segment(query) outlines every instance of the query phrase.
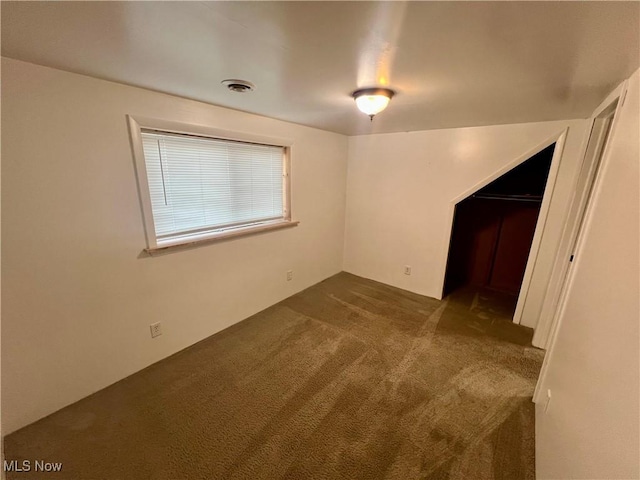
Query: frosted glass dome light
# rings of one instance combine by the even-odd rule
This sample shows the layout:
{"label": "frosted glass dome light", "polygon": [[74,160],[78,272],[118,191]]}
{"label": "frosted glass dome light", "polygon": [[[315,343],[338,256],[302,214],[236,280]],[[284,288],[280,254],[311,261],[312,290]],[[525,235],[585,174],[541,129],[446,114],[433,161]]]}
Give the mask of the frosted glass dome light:
{"label": "frosted glass dome light", "polygon": [[392,90],[384,88],[368,88],[364,89],[356,90],[352,95],[359,110],[368,115],[373,119],[373,116],[383,111],[388,105],[394,94]]}

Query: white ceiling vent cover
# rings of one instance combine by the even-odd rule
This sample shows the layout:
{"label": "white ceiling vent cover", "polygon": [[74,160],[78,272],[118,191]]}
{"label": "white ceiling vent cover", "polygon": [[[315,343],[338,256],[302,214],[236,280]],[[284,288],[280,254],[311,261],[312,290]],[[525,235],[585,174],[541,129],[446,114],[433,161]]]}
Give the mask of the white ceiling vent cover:
{"label": "white ceiling vent cover", "polygon": [[228,79],[220,82],[233,92],[240,93],[244,93],[252,91],[255,89],[255,85],[250,82],[244,80],[234,79]]}

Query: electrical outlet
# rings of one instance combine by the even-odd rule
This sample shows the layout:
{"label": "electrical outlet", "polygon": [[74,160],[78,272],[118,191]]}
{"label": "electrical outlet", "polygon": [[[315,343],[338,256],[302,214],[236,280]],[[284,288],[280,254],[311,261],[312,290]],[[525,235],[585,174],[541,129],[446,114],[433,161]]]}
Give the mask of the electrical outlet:
{"label": "electrical outlet", "polygon": [[151,337],[154,338],[162,334],[161,324],[162,323],[158,322],[150,325]]}
{"label": "electrical outlet", "polygon": [[404,268],[404,274],[407,275],[411,275],[411,266],[405,265]]}
{"label": "electrical outlet", "polygon": [[291,281],[293,277],[293,272],[294,271],[290,270],[286,272],[286,279],[287,281]]}

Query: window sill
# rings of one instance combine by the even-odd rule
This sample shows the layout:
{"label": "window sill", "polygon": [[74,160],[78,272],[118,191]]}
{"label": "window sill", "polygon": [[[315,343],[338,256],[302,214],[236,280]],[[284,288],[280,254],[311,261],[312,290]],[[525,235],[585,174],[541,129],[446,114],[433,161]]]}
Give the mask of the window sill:
{"label": "window sill", "polygon": [[177,243],[167,244],[152,248],[146,248],[144,251],[151,256],[154,256],[180,249],[188,248],[238,237],[247,236],[260,233],[287,228],[296,227],[300,222],[298,221],[277,221],[279,222],[236,228],[229,230],[207,234],[195,240],[174,240]]}

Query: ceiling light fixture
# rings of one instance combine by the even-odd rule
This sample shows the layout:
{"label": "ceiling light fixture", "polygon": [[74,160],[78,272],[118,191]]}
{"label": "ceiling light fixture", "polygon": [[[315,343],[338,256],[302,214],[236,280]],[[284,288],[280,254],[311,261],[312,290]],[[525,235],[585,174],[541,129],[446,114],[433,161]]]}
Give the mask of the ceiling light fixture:
{"label": "ceiling light fixture", "polygon": [[388,105],[395,92],[392,90],[385,88],[365,88],[354,91],[352,95],[356,102],[356,104],[360,111],[370,116],[372,122],[374,116],[384,110]]}

